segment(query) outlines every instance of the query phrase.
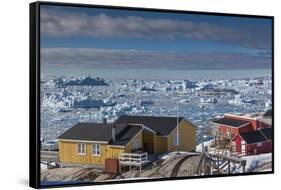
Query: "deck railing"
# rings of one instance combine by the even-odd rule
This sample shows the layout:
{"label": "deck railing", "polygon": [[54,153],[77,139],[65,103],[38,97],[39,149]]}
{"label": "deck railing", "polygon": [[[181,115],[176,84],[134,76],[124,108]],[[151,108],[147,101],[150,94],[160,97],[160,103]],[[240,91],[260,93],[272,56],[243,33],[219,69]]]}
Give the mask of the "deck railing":
{"label": "deck railing", "polygon": [[147,163],[148,159],[148,157],[147,152],[143,153],[121,153],[119,156],[119,163],[122,165],[141,165],[145,163]]}
{"label": "deck railing", "polygon": [[40,161],[49,162],[59,162],[59,156],[58,151],[40,151]]}

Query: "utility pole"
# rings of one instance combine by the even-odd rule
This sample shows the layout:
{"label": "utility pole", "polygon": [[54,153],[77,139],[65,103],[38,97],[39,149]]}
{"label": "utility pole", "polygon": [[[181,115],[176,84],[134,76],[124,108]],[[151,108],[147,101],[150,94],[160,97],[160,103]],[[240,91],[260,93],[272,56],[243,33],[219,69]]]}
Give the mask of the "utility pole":
{"label": "utility pole", "polygon": [[178,102],[176,103],[177,113],[177,153],[179,153],[179,128],[178,130],[179,124],[179,120],[178,107]]}
{"label": "utility pole", "polygon": [[204,134],[205,132],[204,125],[203,121],[204,123],[204,114],[203,116],[204,106],[205,108],[204,104],[201,104],[200,109],[201,107],[201,114],[202,126],[201,131],[202,135],[201,133],[202,141],[201,143],[202,147],[202,153],[204,153],[205,152],[204,147]]}

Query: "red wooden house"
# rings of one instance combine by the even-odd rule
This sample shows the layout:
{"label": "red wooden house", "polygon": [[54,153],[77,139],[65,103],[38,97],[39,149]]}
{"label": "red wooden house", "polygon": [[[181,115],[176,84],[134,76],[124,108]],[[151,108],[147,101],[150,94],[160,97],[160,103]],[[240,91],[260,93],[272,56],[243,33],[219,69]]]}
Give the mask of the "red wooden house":
{"label": "red wooden house", "polygon": [[225,114],[224,117],[216,119],[212,122],[215,124],[215,132],[214,136],[215,140],[215,145],[221,144],[225,143],[231,145],[230,147],[234,147],[234,152],[237,154],[242,155],[240,154],[248,155],[264,153],[272,151],[271,132],[272,113],[270,109],[262,115],[258,114],[249,116],[241,115],[235,115]]}
{"label": "red wooden house", "polygon": [[266,112],[263,115],[255,114],[249,116],[245,115],[238,115],[226,114],[225,113],[224,118],[230,118],[236,120],[242,121],[246,121],[250,123],[251,130],[258,130],[256,129],[271,127],[271,122],[267,121],[270,120],[271,120],[271,116],[269,115],[271,111],[270,110]]}
{"label": "red wooden house", "polygon": [[231,117],[227,115],[226,115],[222,118],[220,118],[213,121],[213,122],[215,125],[216,130],[215,128],[216,134],[214,135],[220,139],[226,139],[230,140],[231,139],[235,136],[240,133],[252,131],[253,129],[253,127],[250,121],[243,120],[233,117]]}
{"label": "red wooden house", "polygon": [[241,155],[252,155],[266,153],[272,152],[272,136],[271,132],[272,132],[271,128],[262,128],[264,129],[259,129],[255,131],[246,132],[246,133],[237,134],[231,141],[232,145],[235,147],[235,152],[236,152],[238,156]]}

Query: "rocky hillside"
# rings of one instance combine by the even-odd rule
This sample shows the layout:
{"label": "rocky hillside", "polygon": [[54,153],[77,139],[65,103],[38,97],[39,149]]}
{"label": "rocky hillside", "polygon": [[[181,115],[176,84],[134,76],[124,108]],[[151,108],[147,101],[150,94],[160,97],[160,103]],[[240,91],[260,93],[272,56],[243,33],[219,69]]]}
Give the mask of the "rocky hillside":
{"label": "rocky hillside", "polygon": [[113,180],[133,178],[141,178],[139,179],[148,178],[176,177],[179,176],[193,176],[197,174],[198,167],[202,156],[195,154],[173,154],[175,155],[170,155],[166,158],[157,160],[153,162],[146,167],[140,173],[137,169],[130,171],[125,171],[120,174],[111,174],[105,173],[100,170],[92,168],[80,168],[76,167],[70,168],[58,168],[42,170],[41,173],[41,180],[44,181],[96,181]]}

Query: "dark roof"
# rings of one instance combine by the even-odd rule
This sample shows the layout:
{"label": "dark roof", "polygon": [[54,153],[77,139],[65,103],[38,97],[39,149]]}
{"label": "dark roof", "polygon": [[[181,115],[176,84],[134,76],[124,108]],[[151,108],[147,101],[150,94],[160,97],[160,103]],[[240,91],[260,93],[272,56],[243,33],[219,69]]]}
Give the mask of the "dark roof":
{"label": "dark roof", "polygon": [[[177,117],[163,117],[145,116],[122,116],[114,122],[117,124],[142,124],[156,132],[157,134],[162,135],[168,135],[177,125]],[[183,117],[179,117],[179,121],[183,120],[184,119]]]}
{"label": "dark roof", "polygon": [[262,115],[265,117],[272,117],[272,110],[271,109],[267,111]]}
{"label": "dark roof", "polygon": [[248,123],[250,122],[248,121],[246,121],[232,118],[222,117],[224,118],[215,119],[213,122],[217,124],[225,125],[235,127],[239,127]]}
{"label": "dark roof", "polygon": [[[111,124],[91,123],[79,123],[74,126],[58,137],[58,139],[76,140],[87,141],[105,141],[113,145],[126,145],[130,139],[136,135],[142,128],[141,126],[137,126],[137,125],[132,126],[125,124]],[[116,127],[116,140],[114,143],[112,140],[112,126],[115,125]]]}
{"label": "dark roof", "polygon": [[272,138],[272,129],[270,128],[262,128],[264,129],[260,129],[260,130],[265,137],[269,140],[273,139]]}
{"label": "dark roof", "polygon": [[[122,127],[124,128],[122,130],[118,130],[116,133],[116,141],[114,142],[112,142],[112,138],[109,143],[109,144],[114,145],[126,145],[131,139],[133,137],[142,129],[142,126],[138,125],[126,125],[126,127]],[[118,129],[118,127],[115,128]]]}
{"label": "dark roof", "polygon": [[257,130],[258,131],[252,131],[244,133],[240,133],[240,136],[244,139],[247,144],[251,144],[265,141],[268,140],[265,137],[261,132]]}

